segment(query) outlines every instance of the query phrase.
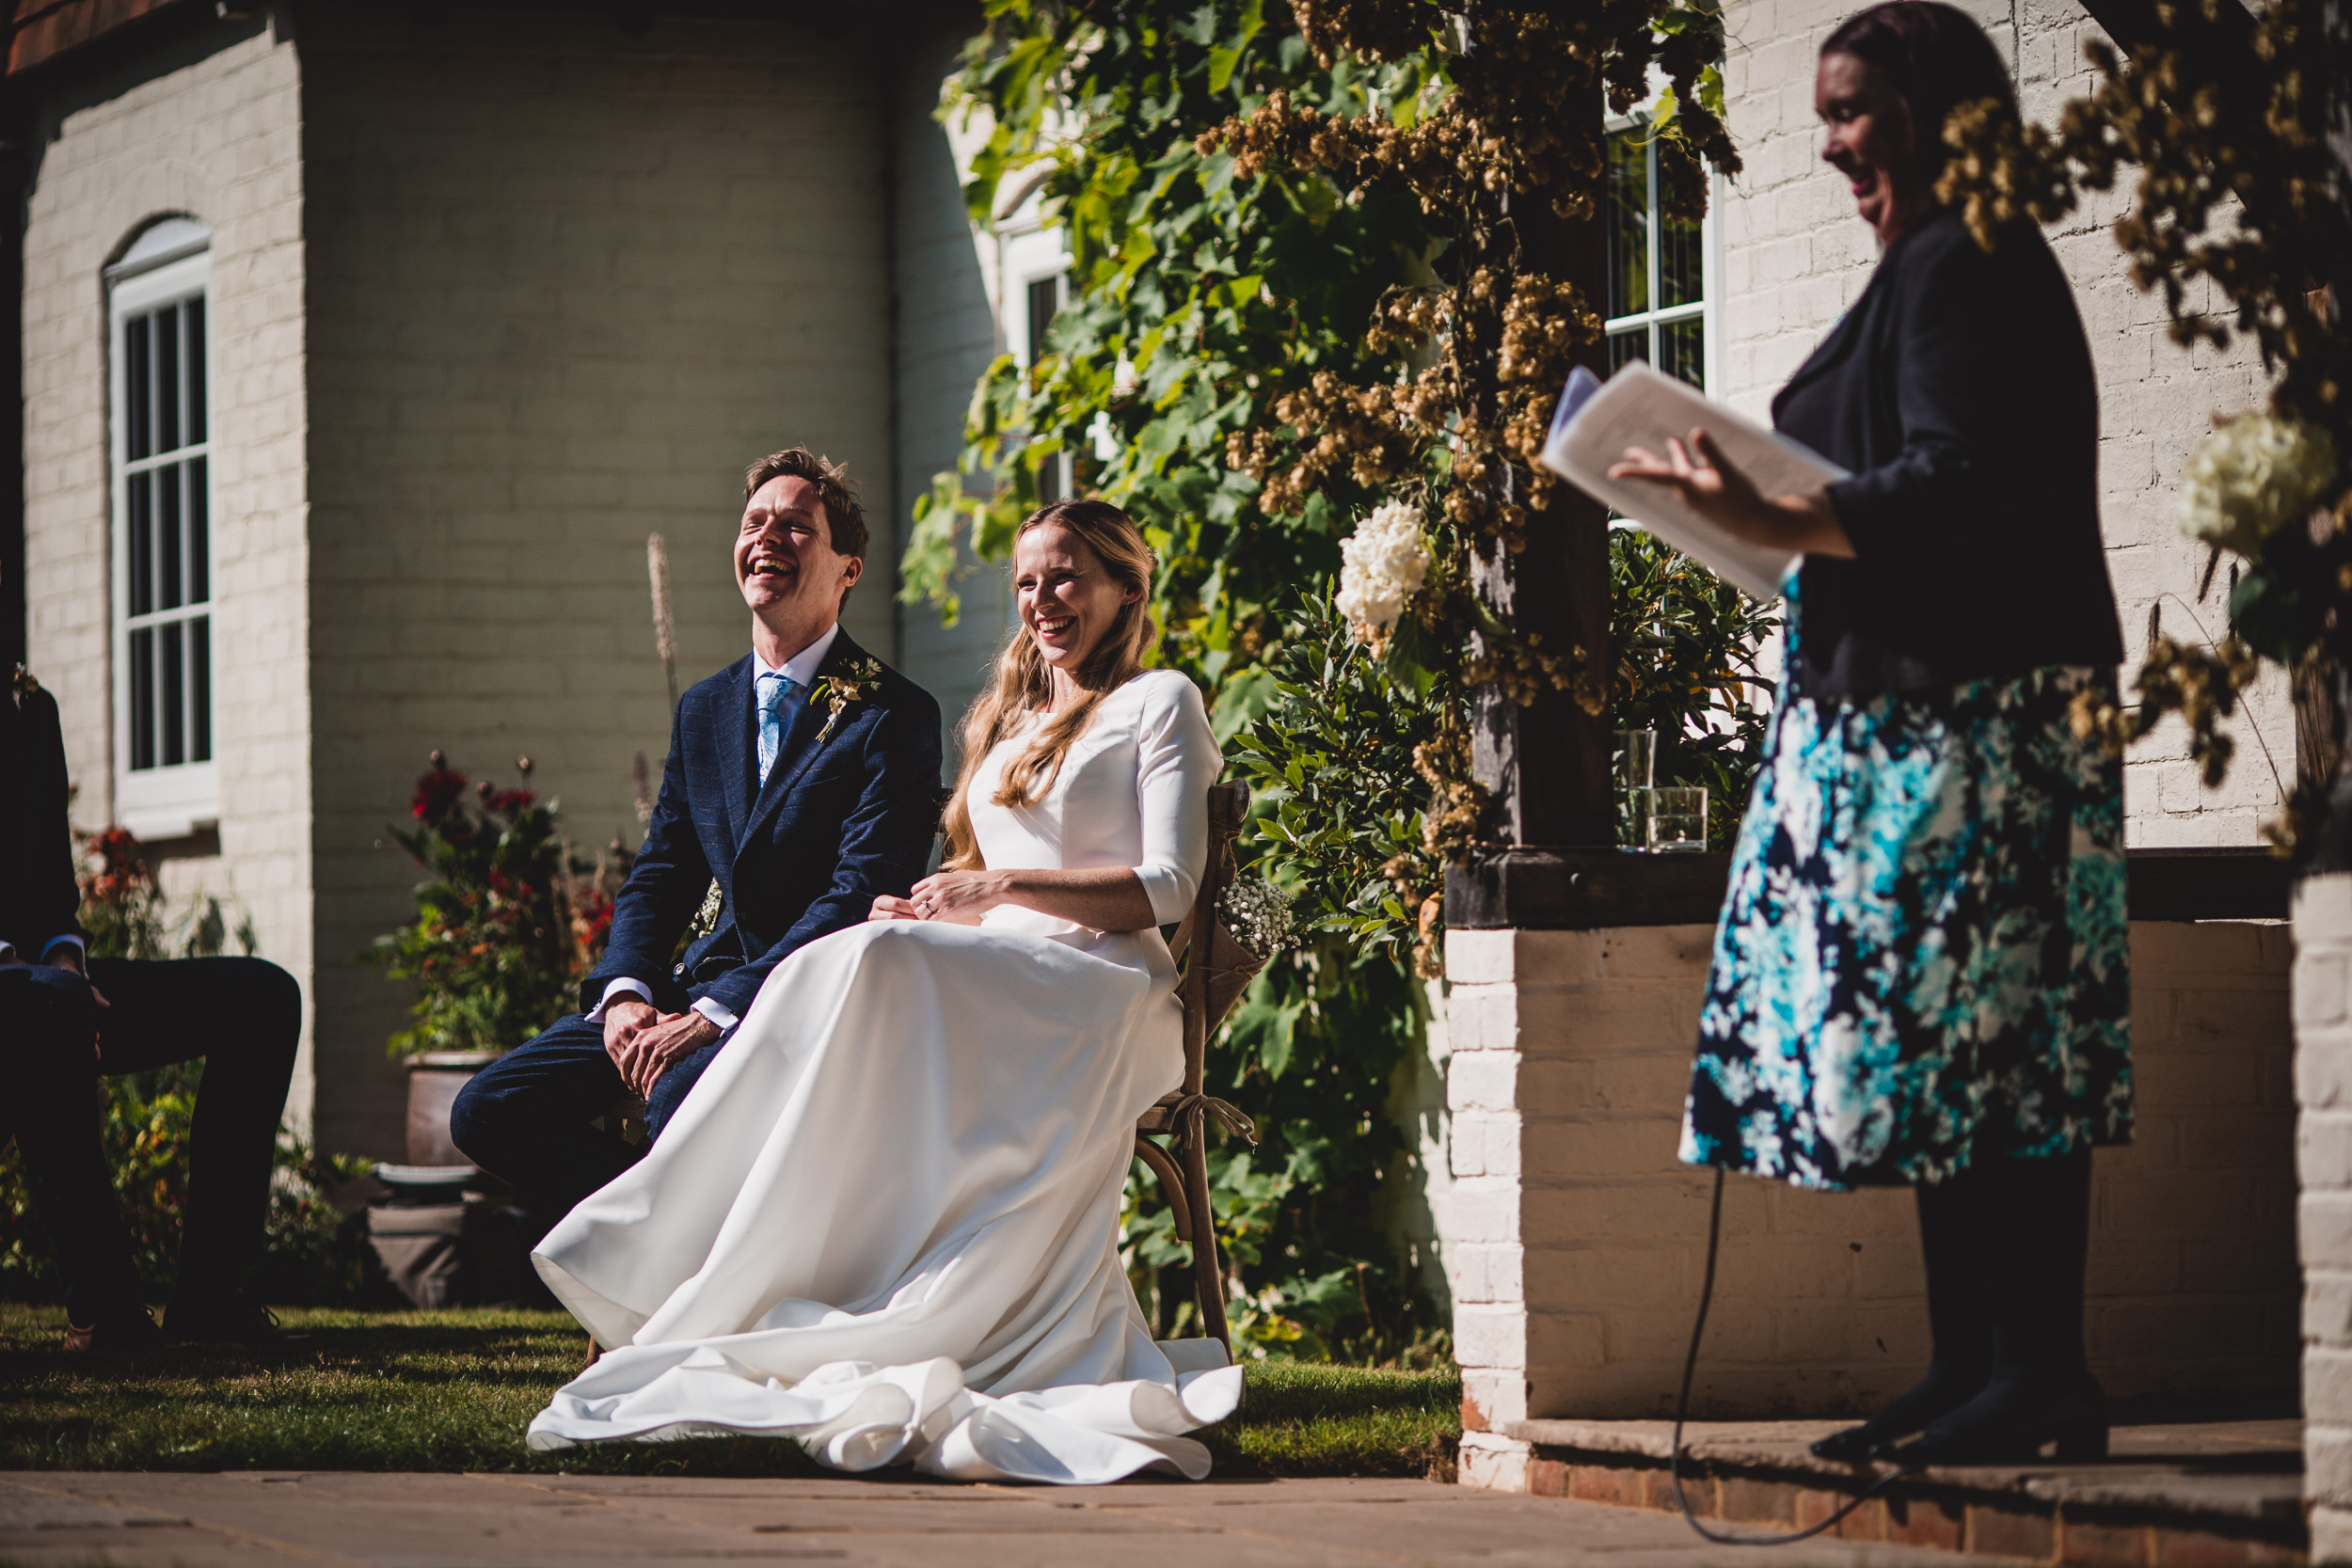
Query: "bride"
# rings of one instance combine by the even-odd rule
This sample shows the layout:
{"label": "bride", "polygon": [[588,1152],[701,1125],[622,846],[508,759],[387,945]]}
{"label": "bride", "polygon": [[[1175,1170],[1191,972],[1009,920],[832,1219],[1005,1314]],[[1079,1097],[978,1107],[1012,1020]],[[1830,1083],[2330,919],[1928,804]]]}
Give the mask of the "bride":
{"label": "bride", "polygon": [[900,1462],[953,1479],[1100,1483],[1156,1466],[1200,1480],[1208,1450],[1181,1433],[1231,1414],[1242,1384],[1216,1339],[1154,1342],[1120,1263],[1117,1228],[1136,1120],[1184,1070],[1174,964],[1157,928],[1187,911],[1207,853],[1206,794],[1222,763],[1196,689],[1182,673],[1140,669],[1155,632],[1146,606],[1153,557],[1130,519],[1103,501],[1062,501],[1029,516],[1015,541],[1020,624],[964,724],[961,772],[946,815],[947,866],[901,898],[878,898],[868,924],[808,944],[773,971],[738,1029],[646,1157],[557,1224],[533,1256],[542,1276],[608,1353],[559,1392],[530,1426],[530,1446],[739,1433],[791,1436],[824,1464],[855,1471]]}

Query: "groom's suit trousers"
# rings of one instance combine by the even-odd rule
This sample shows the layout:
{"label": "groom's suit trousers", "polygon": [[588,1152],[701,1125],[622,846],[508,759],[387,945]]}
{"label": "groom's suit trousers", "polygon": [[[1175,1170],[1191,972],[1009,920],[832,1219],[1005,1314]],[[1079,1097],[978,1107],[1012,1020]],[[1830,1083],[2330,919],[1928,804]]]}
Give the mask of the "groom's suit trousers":
{"label": "groom's suit trousers", "polygon": [[[215,958],[167,961],[90,959],[90,982],[53,966],[0,966],[0,1067],[12,1087],[0,1103],[0,1137],[14,1134],[30,1180],[38,1220],[52,1243],[71,1317],[85,1323],[139,1304],[138,1285],[101,1140],[98,1079],[199,1058],[204,1060],[191,1135],[189,1200],[175,1301],[211,1298],[234,1288],[260,1253],[278,1128],[293,1072],[301,1026],[300,989],[285,970],[253,958]],[[99,1009],[90,994],[93,984],[110,1006]]]}
{"label": "groom's suit trousers", "polygon": [[[602,1024],[575,1013],[481,1070],[452,1108],[452,1139],[476,1164],[509,1180],[519,1192],[532,1219],[533,1242],[580,1201],[637,1162],[648,1145],[629,1146],[613,1132],[592,1125],[630,1094],[605,1049]],[[646,1124],[655,1138],[724,1042],[723,1038],[667,1068],[647,1099]]]}

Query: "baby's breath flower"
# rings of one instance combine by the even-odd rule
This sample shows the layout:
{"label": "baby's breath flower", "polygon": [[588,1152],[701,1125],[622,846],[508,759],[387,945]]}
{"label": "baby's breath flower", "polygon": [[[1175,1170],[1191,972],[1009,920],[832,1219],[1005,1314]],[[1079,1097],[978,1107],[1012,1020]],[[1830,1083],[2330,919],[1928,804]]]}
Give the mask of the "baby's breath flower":
{"label": "baby's breath flower", "polygon": [[2252,558],[2259,553],[2265,541],[2283,525],[2305,518],[2337,476],[2337,457],[2326,433],[2312,425],[2259,413],[2226,420],[2191,453],[2184,471],[2185,530],[2194,537]]}
{"label": "baby's breath flower", "polygon": [[1225,886],[1218,897],[1218,918],[1223,927],[1254,957],[1265,960],[1289,944],[1293,927],[1292,898],[1262,876],[1245,876]]}
{"label": "baby's breath flower", "polygon": [[1376,508],[1341,545],[1343,567],[1334,603],[1362,641],[1380,642],[1395,626],[1410,598],[1424,582],[1432,557],[1422,538],[1422,516],[1416,507],[1392,500]]}

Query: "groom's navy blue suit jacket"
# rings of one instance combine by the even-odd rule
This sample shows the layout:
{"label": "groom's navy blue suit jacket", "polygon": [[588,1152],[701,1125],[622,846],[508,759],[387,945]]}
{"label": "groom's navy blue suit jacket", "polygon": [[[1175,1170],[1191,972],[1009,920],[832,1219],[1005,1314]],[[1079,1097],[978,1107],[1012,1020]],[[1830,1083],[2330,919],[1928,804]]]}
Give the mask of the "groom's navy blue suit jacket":
{"label": "groom's navy blue suit jacket", "polygon": [[[824,734],[831,711],[823,696],[795,695],[789,725],[764,788],[758,783],[753,659],[748,657],[688,690],[678,705],[660,799],[629,877],[618,895],[609,948],[581,988],[582,1011],[595,1008],[611,979],[628,977],[646,983],[666,1012],[706,996],[740,1018],[773,967],[804,943],[864,921],[877,895],[905,895],[926,871],[937,821],[941,756],[939,707],[933,697],[892,670],[866,683]],[[715,879],[723,902],[717,926],[674,962],[673,956]],[[870,658],[844,631],[837,635],[816,676],[841,676]]]}

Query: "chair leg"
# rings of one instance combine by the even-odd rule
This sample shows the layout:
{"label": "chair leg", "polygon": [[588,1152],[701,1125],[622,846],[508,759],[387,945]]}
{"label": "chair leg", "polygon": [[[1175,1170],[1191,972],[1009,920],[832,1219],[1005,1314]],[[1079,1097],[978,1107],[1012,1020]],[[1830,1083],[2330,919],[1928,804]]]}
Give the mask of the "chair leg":
{"label": "chair leg", "polygon": [[1183,1145],[1184,1189],[1194,1223],[1188,1238],[1192,1250],[1197,1300],[1206,1332],[1223,1344],[1230,1362],[1232,1355],[1230,1329],[1223,1303],[1221,1266],[1218,1255],[1205,1160],[1205,1139],[1184,1139]]}

